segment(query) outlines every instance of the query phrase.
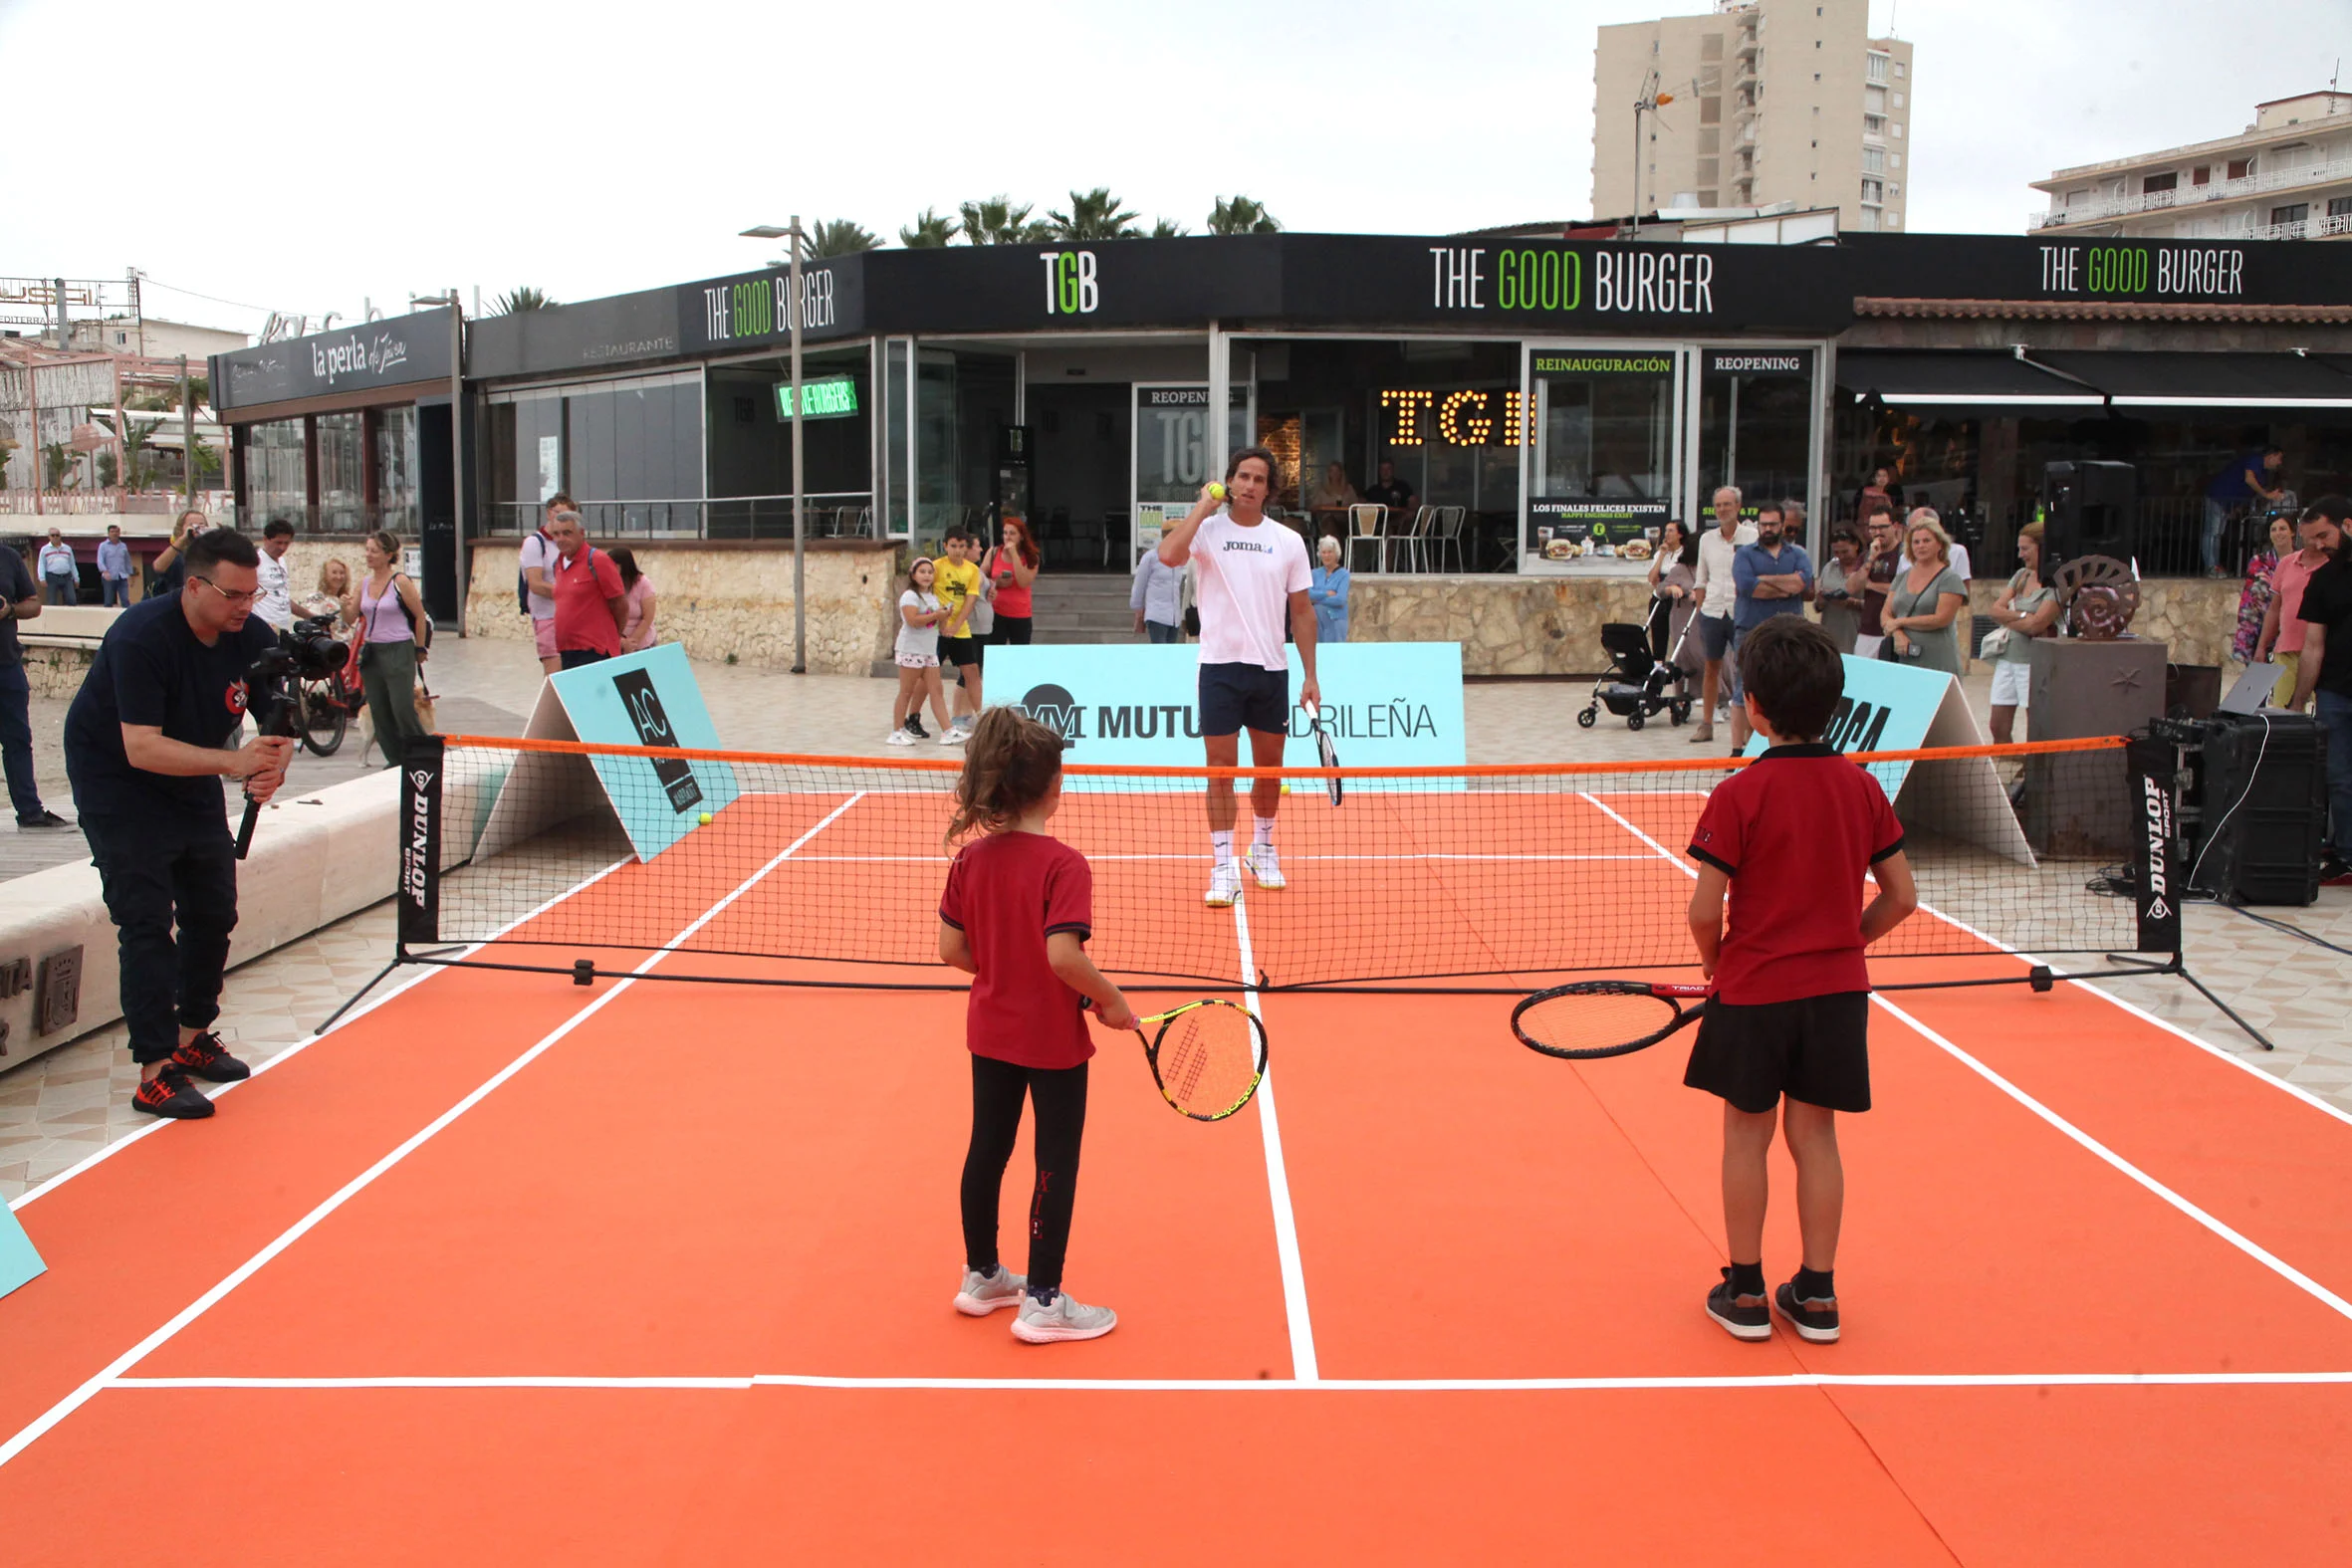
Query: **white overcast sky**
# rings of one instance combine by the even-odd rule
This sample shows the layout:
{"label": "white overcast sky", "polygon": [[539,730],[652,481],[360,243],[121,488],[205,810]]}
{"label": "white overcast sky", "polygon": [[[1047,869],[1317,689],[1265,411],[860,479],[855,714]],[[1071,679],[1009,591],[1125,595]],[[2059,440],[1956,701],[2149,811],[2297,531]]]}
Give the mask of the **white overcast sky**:
{"label": "white overcast sky", "polygon": [[[736,232],[790,215],[854,218],[888,239],[919,210],[1005,190],[1045,211],[1072,188],[1108,184],[1146,219],[1164,215],[1198,230],[1215,196],[1244,190],[1296,230],[1418,233],[1589,214],[1594,28],[1708,7],[1700,0],[1487,0],[1455,7],[1387,0],[938,3],[910,0],[526,4],[421,0],[386,6],[240,0],[0,0],[14,179],[0,211],[0,276],[150,277],[149,315],[256,331],[263,310],[355,316],[364,297],[399,308],[411,292],[535,285],[567,301],[744,270],[778,252]],[[2352,0],[1873,0],[1873,27],[1912,41],[1917,58],[1908,205],[1913,231],[2018,233],[2038,198],[2023,183],[2055,167],[2236,133],[2259,101],[2320,88],[2352,46]]]}

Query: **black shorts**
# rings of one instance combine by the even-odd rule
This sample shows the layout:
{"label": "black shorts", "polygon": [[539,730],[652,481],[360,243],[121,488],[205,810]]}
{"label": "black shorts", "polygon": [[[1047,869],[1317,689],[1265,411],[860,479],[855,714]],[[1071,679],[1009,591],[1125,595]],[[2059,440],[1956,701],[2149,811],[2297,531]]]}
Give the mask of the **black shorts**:
{"label": "black shorts", "polygon": [[1684,1083],[1720,1096],[1745,1113],[1760,1114],[1774,1110],[1781,1096],[1836,1111],[1861,1112],[1871,1108],[1866,1042],[1869,993],[1853,992],[1740,1007],[1712,1000],[1700,1020]]}
{"label": "black shorts", "polygon": [[973,635],[955,637],[941,636],[938,646],[941,665],[960,668],[976,666],[981,663],[981,649],[984,645],[984,638]]}
{"label": "black shorts", "polygon": [[1235,736],[1242,728],[1287,735],[1290,715],[1288,668],[1271,670],[1247,663],[1203,663],[1199,668],[1199,712],[1201,733],[1207,737]]}

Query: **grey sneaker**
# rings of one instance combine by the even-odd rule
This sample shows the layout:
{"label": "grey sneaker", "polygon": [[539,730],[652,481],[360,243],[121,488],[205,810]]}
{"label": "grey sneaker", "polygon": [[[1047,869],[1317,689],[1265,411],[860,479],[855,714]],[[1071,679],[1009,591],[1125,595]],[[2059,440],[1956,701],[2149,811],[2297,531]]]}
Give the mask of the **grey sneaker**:
{"label": "grey sneaker", "polygon": [[985,1277],[976,1271],[968,1269],[964,1273],[961,1287],[954,1301],[956,1310],[968,1316],[985,1317],[1001,1307],[1014,1305],[1024,1298],[1026,1291],[1026,1278],[1005,1268],[1000,1264],[993,1277]]}
{"label": "grey sneaker", "polygon": [[1116,1314],[1111,1308],[1079,1304],[1064,1291],[1058,1291],[1051,1302],[1041,1302],[1033,1295],[1025,1293],[1011,1330],[1015,1338],[1036,1344],[1098,1338],[1116,1327]]}

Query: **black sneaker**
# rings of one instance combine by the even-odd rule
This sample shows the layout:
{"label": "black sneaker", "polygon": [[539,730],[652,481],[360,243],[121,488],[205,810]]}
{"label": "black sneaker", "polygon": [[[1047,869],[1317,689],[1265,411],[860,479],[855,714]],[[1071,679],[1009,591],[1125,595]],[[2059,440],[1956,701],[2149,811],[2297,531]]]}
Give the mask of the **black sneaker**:
{"label": "black sneaker", "polygon": [[1835,1343],[1840,1337],[1839,1315],[1835,1299],[1796,1298],[1793,1280],[1779,1286],[1774,1295],[1774,1307],[1804,1341],[1816,1343]]}
{"label": "black sneaker", "polygon": [[922,724],[919,715],[910,715],[905,722],[904,729],[919,739],[929,739],[929,734]]}
{"label": "black sneaker", "polygon": [[154,1077],[141,1082],[134,1094],[132,1107],[139,1112],[171,1119],[200,1119],[212,1116],[216,1112],[213,1103],[194,1088],[186,1070],[173,1062],[167,1061]]}
{"label": "black sneaker", "polygon": [[1747,1341],[1769,1340],[1771,1333],[1769,1308],[1762,1295],[1742,1297],[1735,1292],[1732,1282],[1732,1269],[1724,1267],[1722,1281],[1707,1296],[1706,1306],[1707,1314],[1734,1337]]}
{"label": "black sneaker", "polygon": [[76,824],[52,811],[45,808],[33,816],[18,816],[17,821],[18,828],[24,830],[70,828]]}
{"label": "black sneaker", "polygon": [[176,1048],[169,1061],[191,1075],[212,1082],[230,1082],[250,1077],[250,1067],[224,1049],[217,1033],[208,1030]]}
{"label": "black sneaker", "polygon": [[2323,856],[2319,871],[2319,881],[2321,886],[2352,886],[2352,866],[2331,853]]}

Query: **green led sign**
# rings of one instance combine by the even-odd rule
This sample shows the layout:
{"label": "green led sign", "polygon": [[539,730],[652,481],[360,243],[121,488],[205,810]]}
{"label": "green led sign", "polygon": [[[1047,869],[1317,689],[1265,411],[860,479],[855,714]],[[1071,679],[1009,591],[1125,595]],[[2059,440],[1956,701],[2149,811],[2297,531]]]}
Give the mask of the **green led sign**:
{"label": "green led sign", "polygon": [[[852,377],[841,377],[804,381],[805,417],[811,419],[854,416],[859,412],[855,383]],[[790,420],[793,415],[793,399],[791,382],[778,382],[775,388],[777,412],[780,420]]]}

